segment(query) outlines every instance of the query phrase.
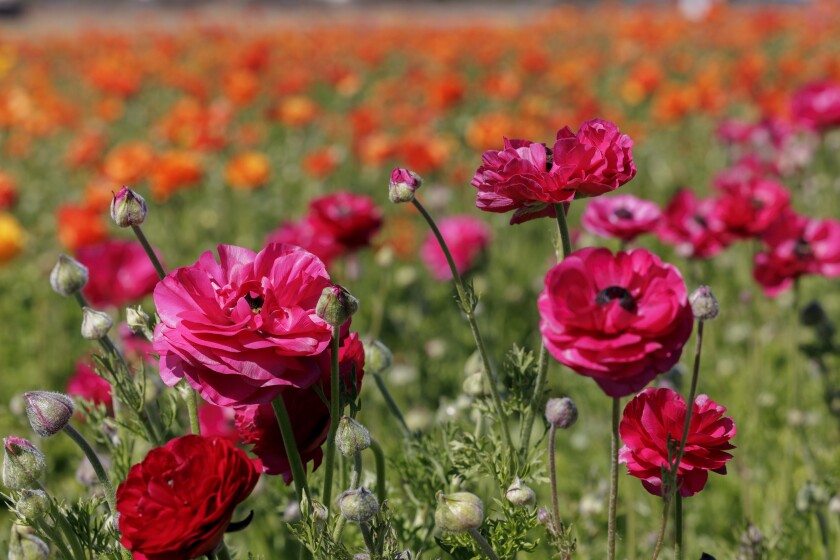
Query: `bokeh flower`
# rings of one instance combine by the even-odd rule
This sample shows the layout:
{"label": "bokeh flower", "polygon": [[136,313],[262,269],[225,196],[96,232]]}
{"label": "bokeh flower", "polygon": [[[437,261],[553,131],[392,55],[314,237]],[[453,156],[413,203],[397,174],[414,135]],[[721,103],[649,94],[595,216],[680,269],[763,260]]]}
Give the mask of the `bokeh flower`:
{"label": "bokeh flower", "polygon": [[[459,274],[463,274],[473,267],[491,240],[491,229],[483,222],[470,216],[453,216],[439,221],[438,226],[441,234],[445,240]],[[435,236],[430,231],[420,249],[421,258],[433,277],[438,280],[452,280],[452,273],[447,260]]]}
{"label": "bokeh flower", "polygon": [[644,200],[632,195],[617,195],[615,196],[598,198],[588,203],[582,217],[582,224],[588,231],[603,237],[614,237],[626,242],[632,241],[639,235],[653,231],[657,226],[661,217],[661,212],[658,206],[652,201]]}
{"label": "bokeh flower", "polygon": [[153,292],[158,280],[157,274],[142,246],[138,242],[122,240],[108,240],[103,242],[83,247],[77,250],[76,259],[88,269],[88,281],[82,292],[92,305],[99,307],[108,306],[120,307],[130,302],[136,301]]}

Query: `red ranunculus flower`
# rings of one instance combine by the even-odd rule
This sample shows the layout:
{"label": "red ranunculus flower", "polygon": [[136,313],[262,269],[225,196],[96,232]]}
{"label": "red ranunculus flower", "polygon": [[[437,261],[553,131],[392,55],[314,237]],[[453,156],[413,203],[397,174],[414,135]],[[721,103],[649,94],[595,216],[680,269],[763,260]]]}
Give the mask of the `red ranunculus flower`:
{"label": "red ranunculus flower", "polygon": [[718,215],[716,207],[717,201],[713,199],[698,199],[690,189],[683,188],[676,193],[664,210],[661,222],[656,231],[657,236],[664,242],[674,246],[678,254],[684,257],[697,258],[708,258],[717,254],[731,243],[733,237],[726,232],[725,226]]}
{"label": "red ranunculus flower", "polygon": [[248,497],[258,481],[259,474],[243,451],[234,447],[223,438],[210,438],[197,435],[186,435],[170,441],[162,447],[151,450],[142,462],[131,467],[125,481],[118,487],[116,495],[122,544],[133,553],[135,560],[183,560],[201,557],[210,553],[222,540],[237,505]]}
{"label": "red ranunculus flower", "polygon": [[840,222],[832,220],[816,220],[797,215],[789,211],[776,220],[762,236],[767,249],[755,255],[754,277],[768,296],[773,297],[790,288],[797,277],[807,274],[821,275],[832,278],[840,276]]}
{"label": "red ranunculus flower", "polygon": [[[625,445],[619,450],[619,461],[627,465],[629,474],[640,479],[646,490],[655,495],[662,495],[662,469],[669,465],[669,443],[674,450],[682,439],[687,409],[683,397],[672,390],[663,388],[647,388],[627,403],[619,429],[620,436]],[[692,415],[684,454],[677,470],[677,483],[681,497],[693,496],[705,487],[709,471],[726,474],[726,463],[733,457],[727,452],[735,447],[728,442],[736,435],[736,426],[731,418],[722,416],[727,410],[704,395],[699,395],[693,404]]]}
{"label": "red ranunculus flower", "polygon": [[[490,242],[491,234],[490,228],[481,221],[469,216],[453,216],[442,220],[438,223],[441,234],[446,242],[458,271],[461,275],[474,265],[477,259]],[[430,232],[427,236],[420,250],[421,258],[434,277],[439,280],[447,280],[452,279],[452,273],[445,256],[435,236]]]}
{"label": "red ranunculus flower", "polygon": [[789,207],[790,195],[784,186],[772,179],[764,177],[745,168],[742,173],[734,173],[731,169],[716,178],[716,186],[723,191],[715,207],[715,214],[723,224],[727,232],[735,237],[744,238],[759,236]]}
{"label": "red ranunculus flower", "polygon": [[693,318],[682,277],[674,266],[662,263],[658,257],[643,249],[613,254],[606,248],[586,248],[574,252],[547,273],[544,291],[539,295],[538,306],[541,317],[540,330],[547,348],[556,359],[581,375],[592,377],[610,397],[619,397],[629,395],[641,389],[657,375],[667,371],[676,364],[692,329]]}
{"label": "red ranunculus flower", "polygon": [[96,405],[103,404],[109,411],[112,407],[112,388],[108,381],[97,375],[93,368],[85,362],[80,361],[76,365],[74,373],[68,382],[66,388],[66,392],[70,395],[83,399]]}
{"label": "red ranunculus flower", "polygon": [[108,306],[121,307],[130,302],[138,300],[151,293],[158,281],[157,273],[141,245],[133,241],[110,240],[83,247],[76,252],[76,259],[89,269],[89,280],[82,293],[94,307]]}
{"label": "red ranunculus flower", "polygon": [[337,192],[310,201],[308,218],[312,223],[319,235],[327,235],[336,240],[343,248],[345,252],[351,252],[369,245],[373,236],[379,231],[382,223],[382,214],[370,197],[346,192]]}
{"label": "red ranunculus flower", "polygon": [[297,247],[272,243],[258,253],[239,247],[224,245],[218,247],[220,263],[216,262],[211,251],[204,253],[196,264],[174,270],[155,288],[154,299],[161,320],[155,329],[154,347],[160,356],[160,374],[165,383],[172,386],[185,377],[205,400],[219,406],[238,406],[269,402],[287,388],[305,388],[318,380],[320,371],[312,361],[304,358],[320,354],[328,346],[331,336],[331,327],[315,314],[315,308],[323,289],[330,284],[324,265],[317,257]]}
{"label": "red ranunculus flower", "polygon": [[567,126],[559,131],[553,149],[527,140],[504,140],[504,149],[500,151],[490,150],[482,155],[482,164],[475,173],[472,183],[478,190],[476,206],[482,210],[500,213],[516,210],[510,223],[515,224],[541,217],[555,216],[552,204],[570,201],[574,197],[595,196],[616,189],[634,177],[636,170],[631,151],[633,143],[629,136],[621,134],[613,123],[599,119],[593,119],[582,124],[576,135]]}
{"label": "red ranunculus flower", "polygon": [[803,125],[822,131],[840,126],[840,84],[826,80],[809,84],[797,91],[793,96],[791,102],[791,113],[794,119]]}
{"label": "red ranunculus flower", "polygon": [[595,199],[587,205],[582,217],[582,222],[585,228],[594,234],[604,237],[616,237],[625,242],[631,241],[639,235],[653,231],[661,218],[661,211],[655,203],[630,195],[617,195],[615,196]]}
{"label": "red ranunculus flower", "polygon": [[[261,459],[263,472],[273,475],[281,474],[287,484],[291,483],[292,475],[279,427],[272,406],[267,404],[236,408],[235,422],[243,443],[253,444],[252,451]],[[322,458],[321,446],[326,441],[330,419],[329,410],[314,386],[306,389],[290,389],[284,392],[284,399],[295,434],[296,443],[304,463],[313,462],[313,472],[320,465]],[[364,366],[364,348],[354,332],[342,340],[339,355],[339,373],[341,382],[349,392],[355,378],[357,393],[360,389]],[[309,359],[315,361],[320,371],[320,387],[327,399],[331,399],[330,380],[330,368],[331,350],[327,349],[321,355]]]}

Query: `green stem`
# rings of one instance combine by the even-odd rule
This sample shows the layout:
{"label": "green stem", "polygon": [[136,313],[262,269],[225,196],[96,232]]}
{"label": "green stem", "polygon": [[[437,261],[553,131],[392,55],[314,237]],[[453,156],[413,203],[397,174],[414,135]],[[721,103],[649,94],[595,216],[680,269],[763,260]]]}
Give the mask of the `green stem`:
{"label": "green stem", "polygon": [[166,275],[165,269],[163,268],[162,264],[155,253],[142,230],[139,226],[133,225],[131,227],[135,235],[145,251],[148,257],[153,265],[160,280],[164,279]]}
{"label": "green stem", "polygon": [[380,373],[374,373],[374,379],[376,384],[385,401],[387,407],[391,413],[397,420],[405,436],[410,436],[411,432],[406,423],[403,415],[400,409],[386,385]]}
{"label": "green stem", "polygon": [[553,514],[553,526],[557,535],[563,534],[563,525],[560,519],[559,508],[559,503],[557,485],[556,460],[555,455],[555,450],[557,426],[552,424],[550,429],[549,438],[549,465],[551,489]]}
{"label": "green stem", "polygon": [[43,519],[33,521],[33,526],[39,529],[41,533],[45,534],[50,538],[51,542],[58,550],[63,557],[69,560],[73,560],[73,555],[67,547],[62,538],[60,532],[56,530],[56,528],[48,523]]}
{"label": "green stem", "polygon": [[376,495],[380,504],[384,502],[387,498],[386,485],[386,466],[385,457],[381,446],[376,440],[371,439],[370,449],[374,455],[377,480],[376,483]]}
{"label": "green stem", "polygon": [[219,560],[231,560],[231,556],[229,550],[223,540],[215,551],[216,557]]}
{"label": "green stem", "polygon": [[682,496],[678,492],[675,497],[675,560],[683,560],[683,517]]}
{"label": "green stem", "polygon": [[507,416],[504,412],[500,395],[498,391],[497,382],[477,323],[475,319],[473,304],[468,301],[465,287],[447,245],[434,220],[415,196],[412,202],[425,219],[436,238],[448,262],[456,289],[460,306],[466,315],[478,350],[483,362],[485,375],[489,384],[496,413],[501,423],[506,443],[511,454],[515,453],[509,427]]}
{"label": "green stem", "polygon": [[372,558],[376,556],[376,547],[371,535],[370,528],[368,523],[360,523],[360,528],[366,548],[367,548],[371,557]]}
{"label": "green stem", "polygon": [[661,550],[664,540],[670,509],[670,498],[666,492],[663,496],[663,508],[660,525],[654,550],[652,557],[652,560],[657,560]]}
{"label": "green stem", "polygon": [[331,502],[336,445],[335,444],[335,437],[338,426],[340,414],[339,371],[340,326],[334,326],[331,344],[330,422],[326,445],[324,472],[324,482],[322,496],[323,502],[329,512],[331,508]]}
{"label": "green stem", "polygon": [[563,254],[563,260],[570,255],[572,251],[571,238],[565,213],[562,203],[555,203],[554,206],[556,217],[561,239]]}
{"label": "green stem", "polygon": [[311,501],[311,495],[307,485],[305,469],[298,449],[290,419],[281,394],[272,401],[272,404],[280,429],[285,451],[292,471],[293,481],[295,487],[297,500],[301,504],[304,495]]}
{"label": "green stem", "polygon": [[472,536],[478,546],[485,555],[491,560],[499,560],[498,556],[496,555],[491,546],[484,537],[480,534],[478,530],[474,528],[470,528],[472,529],[468,529],[468,533]]}
{"label": "green stem", "polygon": [[190,387],[186,396],[186,400],[188,411],[191,431],[193,434],[200,435],[201,431],[198,413],[198,408],[197,393],[194,389]]}
{"label": "green stem", "polygon": [[66,434],[74,441],[87,457],[93,468],[105,491],[105,497],[112,515],[117,513],[115,491],[113,486],[106,471],[94,450],[87,441],[69,422],[63,429]]}
{"label": "green stem", "polygon": [[831,560],[831,552],[829,530],[828,522],[824,511],[818,508],[815,513],[819,527],[824,560]]}
{"label": "green stem", "polygon": [[349,489],[350,491],[358,487],[362,472],[362,459],[361,452],[358,452],[353,455],[353,467],[350,480]]}
{"label": "green stem", "polygon": [[610,487],[608,517],[608,560],[615,560],[616,536],[616,517],[618,490],[618,454],[619,432],[620,408],[620,397],[614,397],[612,411],[611,450],[610,473]]}

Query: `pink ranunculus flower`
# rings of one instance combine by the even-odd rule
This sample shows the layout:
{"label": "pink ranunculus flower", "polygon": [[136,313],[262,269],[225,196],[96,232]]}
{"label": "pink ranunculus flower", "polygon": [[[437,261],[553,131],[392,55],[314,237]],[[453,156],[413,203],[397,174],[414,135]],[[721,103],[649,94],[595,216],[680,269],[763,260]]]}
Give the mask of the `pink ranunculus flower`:
{"label": "pink ranunculus flower", "polygon": [[793,119],[803,125],[819,131],[825,131],[840,126],[840,83],[824,80],[809,84],[798,90],[791,99],[790,111]]}
{"label": "pink ranunculus flower", "polygon": [[266,244],[279,243],[298,246],[312,253],[324,262],[325,266],[329,267],[333,261],[344,253],[344,247],[331,235],[318,229],[315,223],[306,217],[300,220],[287,222],[269,234],[266,240]]}
{"label": "pink ranunculus flower", "polygon": [[840,222],[833,220],[817,220],[798,215],[789,211],[776,220],[765,232],[762,238],[765,245],[765,250],[755,255],[754,277],[768,296],[773,297],[790,288],[796,278],[806,274],[820,275],[831,278],[840,277]]}
{"label": "pink ranunculus flower", "polygon": [[340,191],[310,201],[308,218],[315,228],[319,235],[327,235],[336,241],[343,248],[343,252],[348,253],[369,246],[373,237],[379,230],[382,224],[382,214],[371,197]]}
{"label": "pink ranunculus flower", "polygon": [[639,235],[653,231],[657,226],[661,216],[661,211],[655,203],[630,195],[615,195],[617,196],[599,198],[592,201],[587,205],[582,217],[582,224],[588,231],[603,237],[614,237],[626,242],[632,241]]}
{"label": "pink ranunculus flower", "polygon": [[198,418],[202,436],[208,437],[216,437],[225,439],[234,443],[239,442],[239,435],[235,425],[235,409],[230,407],[220,407],[205,402],[201,402],[198,407]]}
{"label": "pink ranunculus flower", "polygon": [[676,193],[664,210],[656,234],[662,241],[675,247],[677,253],[684,257],[704,259],[712,257],[729,245],[732,240],[718,214],[716,207],[717,201],[713,199],[698,199],[690,189],[683,188]]}
{"label": "pink ranunculus flower", "polygon": [[258,253],[237,246],[219,245],[218,250],[220,262],[216,262],[211,251],[204,253],[194,265],[173,270],[155,289],[154,298],[161,321],[155,329],[154,347],[160,356],[160,374],[166,385],[173,386],[184,378],[207,401],[218,406],[239,406],[269,402],[287,388],[306,388],[318,379],[319,371],[307,357],[321,353],[329,344],[332,330],[314,311],[323,289],[330,284],[324,264],[314,255],[297,247],[272,243]]}
{"label": "pink ranunculus flower", "polygon": [[606,248],[586,248],[574,252],[546,274],[544,291],[539,295],[538,308],[541,316],[540,329],[546,347],[556,359],[576,372],[594,379],[606,394],[612,397],[626,396],[640,390],[657,375],[666,372],[678,362],[683,346],[689,338],[693,324],[693,316],[682,277],[677,269],[646,250],[640,249],[614,254]]}
{"label": "pink ranunculus flower", "polygon": [[[459,274],[463,274],[473,266],[480,255],[485,250],[491,239],[491,230],[486,224],[479,220],[469,216],[454,216],[441,220],[438,224],[441,234],[446,242]],[[452,273],[446,258],[435,236],[430,232],[427,236],[420,250],[421,259],[436,280],[452,280]]]}
{"label": "pink ranunculus flower", "polygon": [[[662,470],[669,465],[669,454],[682,440],[687,409],[683,397],[671,389],[661,388],[647,388],[631,400],[625,408],[619,429],[621,439],[625,445],[619,450],[619,461],[627,466],[630,475],[640,479],[645,489],[652,494],[661,496],[663,491]],[[677,483],[680,495],[684,497],[693,496],[706,486],[709,471],[726,475],[726,464],[733,456],[727,452],[735,448],[729,441],[736,435],[736,427],[732,419],[724,416],[726,409],[712,401],[707,395],[698,395],[693,404],[692,415],[684,454],[677,468]]]}
{"label": "pink ranunculus flower", "polygon": [[109,240],[97,244],[83,247],[78,250],[76,256],[77,260],[89,269],[89,280],[82,292],[91,304],[98,307],[110,306],[121,307],[130,302],[138,300],[151,293],[158,281],[157,273],[141,245],[135,241]]}
{"label": "pink ranunculus flower", "polygon": [[716,178],[716,185],[722,192],[715,207],[715,215],[723,224],[727,233],[737,238],[746,238],[759,236],[784,212],[789,208],[790,195],[787,189],[775,180],[745,169],[742,173],[725,172]]}

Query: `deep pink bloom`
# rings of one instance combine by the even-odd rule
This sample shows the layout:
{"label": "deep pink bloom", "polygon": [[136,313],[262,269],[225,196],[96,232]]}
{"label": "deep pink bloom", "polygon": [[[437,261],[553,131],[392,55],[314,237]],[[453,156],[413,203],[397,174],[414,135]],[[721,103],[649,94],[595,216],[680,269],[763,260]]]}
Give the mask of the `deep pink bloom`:
{"label": "deep pink bloom", "polygon": [[692,329],[693,318],[683,280],[678,270],[644,249],[613,254],[606,248],[584,248],[573,253],[549,271],[545,279],[545,290],[539,295],[538,306],[541,317],[540,330],[547,348],[556,359],[581,375],[592,377],[609,396],[618,397],[629,395],[641,389],[657,375],[666,372],[676,364]]}
{"label": "deep pink bloom", "polygon": [[722,192],[715,207],[715,215],[724,225],[726,232],[737,238],[747,238],[761,235],[789,206],[790,195],[786,188],[776,181],[752,172],[747,168],[743,168],[739,173],[731,169],[716,177],[716,185]]}
{"label": "deep pink bloom", "polygon": [[[235,424],[244,443],[253,445],[252,450],[261,460],[263,472],[273,475],[281,474],[287,484],[291,483],[292,475],[279,427],[272,406],[267,404],[237,408],[235,412]],[[313,472],[320,465],[322,458],[321,447],[326,440],[329,427],[329,410],[314,386],[306,389],[290,389],[284,393],[284,399],[295,434],[295,439],[304,464],[313,461]],[[354,332],[342,340],[339,355],[339,373],[341,382],[349,393],[356,379],[356,392],[360,391],[364,368],[364,348]],[[307,359],[315,362],[320,371],[320,388],[327,399],[331,399],[330,380],[330,367],[331,350],[327,349],[321,355]]]}
{"label": "deep pink bloom", "polygon": [[89,269],[89,280],[82,293],[94,307],[110,306],[121,307],[130,302],[138,300],[151,293],[158,281],[157,273],[141,245],[135,241],[109,240],[96,244],[83,247],[76,252],[76,259]]}
{"label": "deep pink bloom", "polygon": [[[491,241],[491,230],[486,224],[475,218],[468,216],[454,216],[440,220],[438,225],[440,232],[447,244],[459,274],[463,274],[475,264],[477,259]],[[421,258],[433,277],[439,280],[452,280],[452,273],[445,256],[435,236],[430,232],[427,236],[420,250]]]}
{"label": "deep pink bloom", "polygon": [[82,399],[91,402],[96,405],[102,404],[110,411],[112,407],[112,388],[108,381],[97,375],[93,368],[85,362],[81,361],[76,364],[74,373],[68,382],[66,388],[68,394]]}
{"label": "deep pink bloom", "polygon": [[475,173],[472,183],[478,190],[476,205],[481,210],[500,213],[515,211],[510,223],[516,224],[540,217],[555,216],[552,204],[567,202],[576,197],[595,196],[616,189],[634,177],[636,170],[631,151],[633,141],[626,135],[622,135],[614,124],[600,119],[593,119],[582,124],[576,135],[567,126],[559,131],[553,149],[527,140],[504,140],[504,149],[500,151],[486,151],[482,157],[482,164]]}
{"label": "deep pink bloom", "polygon": [[840,126],[840,84],[827,80],[809,83],[794,94],[791,101],[791,114],[795,120],[804,125],[819,131],[823,131]]}
{"label": "deep pink bloom", "polygon": [[206,437],[218,437],[226,439],[233,442],[239,442],[239,437],[235,424],[235,409],[230,407],[220,407],[205,402],[201,402],[198,408],[198,417],[202,435]]}
{"label": "deep pink bloom", "polygon": [[[659,388],[647,388],[631,400],[625,408],[619,431],[624,445],[619,452],[619,461],[627,465],[629,474],[640,479],[646,490],[655,495],[662,496],[662,469],[669,465],[669,443],[674,451],[682,440],[687,408],[683,397],[671,389]],[[677,483],[680,495],[686,497],[694,495],[705,487],[709,471],[726,474],[726,464],[733,456],[727,452],[735,447],[728,442],[736,435],[736,426],[731,418],[722,416],[727,410],[704,395],[699,395],[694,401],[685,451],[677,470]]]}
{"label": "deep pink bloom", "polygon": [[319,235],[326,235],[334,239],[343,248],[344,252],[351,252],[370,245],[372,237],[379,231],[382,224],[382,214],[370,197],[341,191],[334,193],[310,201],[308,218],[312,223]]}
{"label": "deep pink bloom", "polygon": [[807,274],[821,275],[831,278],[840,276],[840,222],[832,220],[816,220],[797,215],[789,211],[776,220],[766,231],[762,237],[766,248],[755,256],[754,277],[768,296],[773,297],[790,288],[797,277]]}
{"label": "deep pink bloom", "polygon": [[323,289],[330,284],[324,265],[317,257],[297,247],[272,243],[258,253],[238,247],[223,244],[218,247],[220,263],[216,262],[211,251],[204,253],[194,265],[173,270],[154,290],[154,299],[161,320],[155,330],[154,347],[160,356],[160,374],[166,385],[173,386],[185,377],[206,401],[219,406],[238,406],[269,402],[288,388],[307,388],[318,379],[319,372],[312,361],[303,358],[320,354],[329,344],[331,329],[314,311]]}
{"label": "deep pink bloom", "polygon": [[610,197],[605,197],[596,199],[587,204],[582,217],[582,224],[588,231],[603,237],[614,237],[626,242],[632,241],[639,235],[653,231],[657,226],[661,216],[661,211],[655,203],[630,195],[618,195]]}
{"label": "deep pink bloom", "polygon": [[328,233],[319,231],[315,223],[307,217],[303,219],[284,223],[277,229],[269,234],[266,240],[266,244],[279,243],[298,246],[312,253],[322,260],[328,268],[335,259],[344,253],[344,247],[333,237]]}
{"label": "deep pink bloom", "polygon": [[718,201],[711,199],[697,199],[691,189],[683,188],[676,193],[663,211],[662,219],[656,231],[657,236],[664,242],[674,246],[678,254],[684,257],[697,258],[708,258],[714,256],[731,243],[731,239],[718,215],[716,206]]}

